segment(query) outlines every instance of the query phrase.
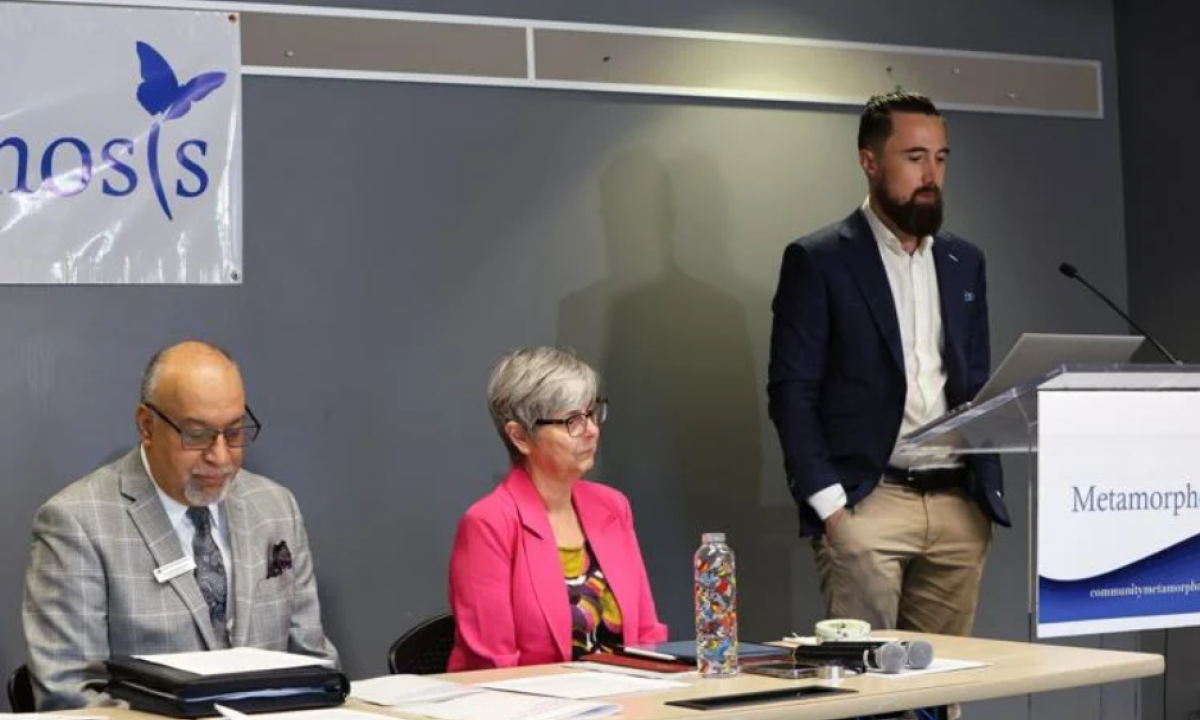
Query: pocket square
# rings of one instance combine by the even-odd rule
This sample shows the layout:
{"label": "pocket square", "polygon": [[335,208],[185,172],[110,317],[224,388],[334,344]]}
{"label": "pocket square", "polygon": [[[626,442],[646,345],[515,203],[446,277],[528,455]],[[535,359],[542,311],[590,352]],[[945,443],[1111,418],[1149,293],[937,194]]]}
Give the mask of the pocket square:
{"label": "pocket square", "polygon": [[290,570],[293,566],[292,556],[286,542],[282,540],[269,547],[269,553],[267,567],[267,579],[276,577],[280,575],[286,570]]}
{"label": "pocket square", "polygon": [[963,299],[965,303],[969,303],[975,301],[975,294],[967,289],[963,294]]}

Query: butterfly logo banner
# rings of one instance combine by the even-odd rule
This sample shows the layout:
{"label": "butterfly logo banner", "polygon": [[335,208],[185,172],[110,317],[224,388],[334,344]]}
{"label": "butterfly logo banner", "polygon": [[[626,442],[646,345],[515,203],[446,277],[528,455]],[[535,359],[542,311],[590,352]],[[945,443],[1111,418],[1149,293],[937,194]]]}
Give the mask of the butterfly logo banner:
{"label": "butterfly logo banner", "polygon": [[0,284],[237,284],[242,282],[241,65],[238,16],[227,13],[155,9],[0,3],[0,98]]}

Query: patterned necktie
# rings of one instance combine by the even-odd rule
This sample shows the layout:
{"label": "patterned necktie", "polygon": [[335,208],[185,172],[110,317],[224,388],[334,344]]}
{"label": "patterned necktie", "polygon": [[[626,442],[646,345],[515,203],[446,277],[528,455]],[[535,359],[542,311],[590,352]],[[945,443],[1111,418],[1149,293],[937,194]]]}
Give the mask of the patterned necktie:
{"label": "patterned necktie", "polygon": [[212,516],[208,507],[188,507],[187,514],[195,528],[193,540],[193,551],[196,567],[194,573],[204,599],[209,609],[210,618],[218,643],[228,646],[228,636],[226,626],[227,578],[221,554],[212,533]]}

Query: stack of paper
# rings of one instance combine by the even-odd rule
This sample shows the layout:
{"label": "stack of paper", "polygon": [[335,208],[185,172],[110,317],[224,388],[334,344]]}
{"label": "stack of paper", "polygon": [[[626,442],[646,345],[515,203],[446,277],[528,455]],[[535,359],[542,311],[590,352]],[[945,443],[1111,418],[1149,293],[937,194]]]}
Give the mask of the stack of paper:
{"label": "stack of paper", "polygon": [[509,692],[579,700],[615,695],[661,691],[687,688],[689,684],[670,680],[653,679],[597,672],[578,672],[483,683],[479,687]]}
{"label": "stack of paper", "polygon": [[314,666],[330,666],[330,661],[316,657],[249,647],[240,647],[229,649],[176,653],[144,655],[134,655],[135,658],[202,676],[265,671]]}
{"label": "stack of paper", "polygon": [[[392,713],[406,717],[420,716],[440,720],[546,720],[587,720],[618,714],[621,706],[591,703],[490,691],[482,691],[439,702],[400,706]],[[294,712],[248,715],[217,704],[217,709],[226,720],[381,720],[381,715],[342,708],[334,708]]]}
{"label": "stack of paper", "polygon": [[310,710],[281,712],[249,715],[216,703],[215,708],[225,720],[381,720],[379,715],[342,708],[330,708]]}
{"label": "stack of paper", "polygon": [[99,715],[61,715],[41,713],[0,713],[0,720],[107,720],[105,716]]}
{"label": "stack of paper", "polygon": [[[582,720],[619,714],[621,705],[585,701],[603,696],[671,690],[688,687],[687,683],[598,672],[578,672],[500,681],[471,686],[434,678],[406,675],[392,675],[352,683],[351,695],[366,702],[394,708],[393,713],[407,717],[419,716],[443,720]],[[317,718],[313,720],[359,720],[354,718]],[[307,716],[288,720],[309,720]]]}
{"label": "stack of paper", "polygon": [[591,661],[583,660],[567,663],[565,667],[602,673],[615,674],[652,679],[684,679],[698,676],[698,672],[694,668],[668,672],[637,668]]}
{"label": "stack of paper", "polygon": [[893,679],[898,679],[924,675],[951,672],[986,667],[989,663],[977,661],[961,660],[946,658],[936,658],[928,667],[921,669],[904,668],[898,673],[887,674],[880,671],[870,670],[866,673],[874,677]]}
{"label": "stack of paper", "polygon": [[582,720],[618,714],[621,709],[620,705],[578,701],[496,691],[485,691],[440,702],[417,705],[406,705],[398,710],[403,715],[418,715],[439,720],[479,720],[484,717],[490,720]]}
{"label": "stack of paper", "polygon": [[413,675],[389,675],[371,679],[352,682],[350,695],[366,702],[383,706],[396,706],[414,703],[425,703],[436,702],[474,693],[482,692],[480,688],[439,679]]}

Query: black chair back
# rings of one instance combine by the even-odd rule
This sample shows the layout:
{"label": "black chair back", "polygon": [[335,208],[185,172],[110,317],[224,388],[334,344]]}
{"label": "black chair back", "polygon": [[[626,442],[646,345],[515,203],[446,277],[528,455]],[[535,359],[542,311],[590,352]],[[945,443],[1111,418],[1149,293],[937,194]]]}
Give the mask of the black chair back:
{"label": "black chair back", "polygon": [[21,665],[9,675],[7,686],[7,693],[10,707],[13,713],[32,713],[36,710],[31,677],[27,665]]}
{"label": "black chair back", "polygon": [[425,620],[409,630],[393,643],[388,653],[388,667],[391,674],[409,674],[426,675],[446,672],[449,659],[454,643],[456,625],[452,614],[443,614]]}

